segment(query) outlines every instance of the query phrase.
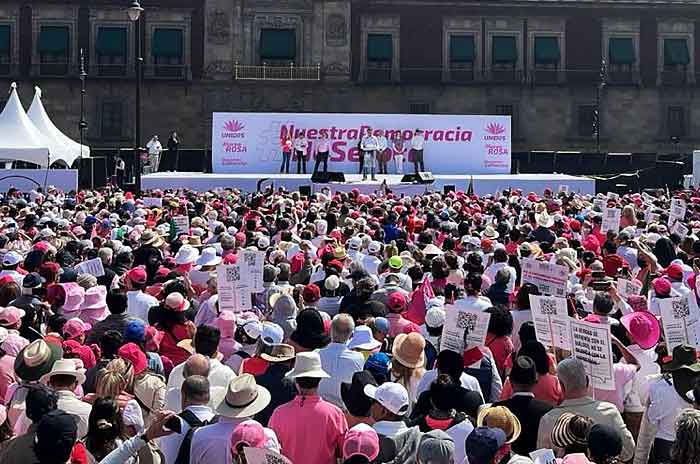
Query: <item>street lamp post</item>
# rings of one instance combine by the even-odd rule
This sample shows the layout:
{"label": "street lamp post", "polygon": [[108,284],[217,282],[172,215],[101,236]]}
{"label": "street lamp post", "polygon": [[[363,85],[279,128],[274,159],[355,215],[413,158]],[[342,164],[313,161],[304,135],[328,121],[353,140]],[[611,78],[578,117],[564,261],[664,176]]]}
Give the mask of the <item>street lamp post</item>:
{"label": "street lamp post", "polygon": [[606,84],[606,76],[607,72],[605,59],[601,60],[601,65],[599,73],[599,79],[596,88],[596,101],[594,117],[594,131],[596,139],[596,153],[601,154],[600,145],[601,119],[600,111],[601,93]]}
{"label": "street lamp post", "polygon": [[135,114],[134,151],[136,166],[135,182],[137,192],[141,192],[141,179],[142,165],[140,149],[141,131],[141,97],[142,75],[142,69],[143,59],[141,51],[140,17],[143,10],[138,0],[132,0],[127,10],[128,17],[134,24],[135,38],[134,42],[135,46],[135,54],[136,60],[135,64],[136,82],[136,96]]}
{"label": "street lamp post", "polygon": [[[85,107],[86,81],[87,73],[85,69],[84,51],[82,47],[80,50],[80,69],[81,91],[80,114],[79,130],[80,140],[80,158],[82,164],[83,155],[84,133],[85,130],[88,126],[85,120]],[[94,163],[91,162],[91,188],[94,188]]]}

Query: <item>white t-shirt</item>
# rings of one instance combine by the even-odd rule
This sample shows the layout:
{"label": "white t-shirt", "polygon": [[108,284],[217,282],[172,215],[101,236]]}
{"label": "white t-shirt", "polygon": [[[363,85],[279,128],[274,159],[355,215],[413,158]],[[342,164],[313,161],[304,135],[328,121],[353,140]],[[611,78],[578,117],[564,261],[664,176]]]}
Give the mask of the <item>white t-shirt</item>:
{"label": "white t-shirt", "polygon": [[423,150],[424,146],[424,137],[421,135],[419,136],[415,134],[411,140],[411,148],[414,150]]}

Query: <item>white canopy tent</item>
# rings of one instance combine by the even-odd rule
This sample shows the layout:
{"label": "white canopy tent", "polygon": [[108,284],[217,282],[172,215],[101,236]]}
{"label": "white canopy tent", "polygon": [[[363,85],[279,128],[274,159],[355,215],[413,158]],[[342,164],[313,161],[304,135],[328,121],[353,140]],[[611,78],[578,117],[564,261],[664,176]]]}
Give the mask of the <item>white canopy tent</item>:
{"label": "white canopy tent", "polygon": [[30,162],[46,168],[49,164],[49,146],[48,139],[39,131],[26,114],[17,94],[17,84],[12,82],[10,96],[0,116],[0,160],[23,161]]}
{"label": "white canopy tent", "polygon": [[45,109],[41,100],[42,93],[40,87],[35,87],[35,95],[27,114],[29,118],[36,128],[48,139],[51,163],[61,160],[70,168],[76,159],[90,156],[90,148],[74,141],[59,130],[50,119]]}

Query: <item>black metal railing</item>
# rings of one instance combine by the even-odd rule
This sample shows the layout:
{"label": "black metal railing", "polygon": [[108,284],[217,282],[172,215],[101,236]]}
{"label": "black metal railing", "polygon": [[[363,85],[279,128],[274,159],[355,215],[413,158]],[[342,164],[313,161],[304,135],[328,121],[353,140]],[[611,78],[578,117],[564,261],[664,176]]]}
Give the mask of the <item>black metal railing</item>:
{"label": "black metal railing", "polygon": [[234,80],[266,80],[295,81],[319,81],[321,78],[321,64],[306,66],[299,66],[292,63],[280,65],[275,65],[267,63],[260,65],[242,65],[235,62],[234,69]]}

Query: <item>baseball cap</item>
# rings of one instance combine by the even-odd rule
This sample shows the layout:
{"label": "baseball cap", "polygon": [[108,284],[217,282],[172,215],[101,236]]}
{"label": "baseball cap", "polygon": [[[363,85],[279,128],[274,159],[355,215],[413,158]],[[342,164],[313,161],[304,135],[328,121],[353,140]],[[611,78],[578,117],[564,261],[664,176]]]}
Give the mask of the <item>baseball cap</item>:
{"label": "baseball cap", "polygon": [[20,264],[23,260],[22,256],[18,253],[14,251],[10,251],[4,255],[2,263],[3,266],[12,266]]}
{"label": "baseball cap", "polygon": [[269,345],[273,345],[282,343],[284,338],[284,331],[280,325],[268,321],[264,321],[262,325],[261,337],[264,342]]}
{"label": "baseball cap", "polygon": [[374,328],[378,331],[387,335],[390,329],[390,323],[387,318],[381,317],[377,317],[375,318],[374,319]]}
{"label": "baseball cap", "polygon": [[472,464],[485,464],[490,463],[498,451],[505,443],[507,438],[505,432],[499,428],[477,427],[470,433],[465,442],[465,449],[468,460]]}
{"label": "baseball cap", "polygon": [[423,435],[420,440],[418,450],[418,459],[420,463],[443,464],[452,464],[455,451],[455,444],[452,438],[445,432],[441,430],[431,430]]}
{"label": "baseball cap", "polygon": [[44,450],[55,449],[64,452],[71,449],[78,437],[77,420],[74,416],[59,409],[56,409],[43,415],[37,427],[35,440],[37,446],[41,446]]}
{"label": "baseball cap", "polygon": [[251,321],[244,322],[241,326],[246,335],[252,339],[256,339],[260,337],[262,333],[263,328],[262,323],[257,320],[249,320]]}
{"label": "baseball cap", "polygon": [[403,265],[403,259],[399,256],[392,256],[389,260],[389,267],[396,270],[401,269]]}
{"label": "baseball cap", "polygon": [[140,266],[134,268],[130,270],[126,273],[126,277],[130,280],[135,283],[139,283],[141,284],[146,283],[147,279],[147,274],[145,268]]}
{"label": "baseball cap", "polygon": [[91,329],[91,325],[82,321],[81,319],[77,318],[71,318],[64,324],[63,329],[63,333],[66,338],[70,339],[74,339],[84,334]]}
{"label": "baseball cap", "polygon": [[231,436],[230,444],[231,446],[231,451],[234,455],[238,455],[238,445],[243,444],[247,447],[258,448],[262,448],[266,442],[266,438],[264,429],[260,423],[254,420],[246,420],[235,427]]}
{"label": "baseball cap", "polygon": [[426,326],[432,328],[437,328],[443,326],[446,318],[446,314],[444,309],[439,307],[432,307],[426,312],[425,321]]}
{"label": "baseball cap", "polygon": [[315,284],[309,284],[304,287],[302,294],[303,294],[303,298],[305,302],[314,303],[320,299],[320,288]]}
{"label": "baseball cap", "polygon": [[38,273],[34,272],[25,275],[22,287],[27,288],[36,288],[41,286],[45,281]]}
{"label": "baseball cap", "polygon": [[387,306],[393,311],[398,311],[396,310],[403,311],[406,307],[407,303],[406,298],[402,293],[398,292],[393,292],[389,297],[387,302]]}
{"label": "baseball cap", "polygon": [[379,454],[379,439],[378,435],[374,429],[368,425],[363,423],[359,423],[347,431],[342,448],[343,460],[347,460],[353,456],[362,456],[366,458],[371,462],[375,460]]}
{"label": "baseball cap", "polygon": [[369,397],[380,403],[384,407],[394,414],[401,416],[407,413],[409,406],[409,397],[406,388],[397,383],[391,382],[387,382],[377,387],[367,384],[364,388],[364,393]]}

